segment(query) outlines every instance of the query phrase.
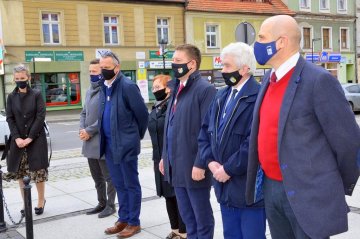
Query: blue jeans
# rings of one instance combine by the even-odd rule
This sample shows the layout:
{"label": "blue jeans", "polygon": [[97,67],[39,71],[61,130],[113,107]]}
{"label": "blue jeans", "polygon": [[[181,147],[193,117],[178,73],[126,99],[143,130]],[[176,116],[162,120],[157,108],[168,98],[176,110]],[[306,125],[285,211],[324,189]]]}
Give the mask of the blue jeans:
{"label": "blue jeans", "polygon": [[220,204],[223,224],[224,235],[224,239],[265,239],[266,225],[266,217],[264,208],[239,208],[229,207],[225,205]]}
{"label": "blue jeans", "polygon": [[141,200],[142,196],[141,192],[141,188],[138,175],[138,160],[127,161],[129,162],[122,161],[118,164],[114,164],[110,148],[107,144],[106,146],[105,153],[106,162],[111,178],[113,184],[116,190],[118,199],[119,206],[118,215],[119,217],[118,222],[125,222],[131,225],[136,226],[140,225],[140,220]]}
{"label": "blue jeans", "polygon": [[196,188],[192,189],[181,187],[175,187],[175,191],[179,209],[180,214],[186,226],[187,236],[188,239],[212,239],[214,234],[214,220],[212,208],[210,202],[210,188]]}
{"label": "blue jeans", "polygon": [[293,211],[287,198],[284,187],[282,181],[276,181],[265,177],[264,186],[264,198],[266,214],[268,221],[270,229],[272,239],[311,239],[306,234],[298,223]]}

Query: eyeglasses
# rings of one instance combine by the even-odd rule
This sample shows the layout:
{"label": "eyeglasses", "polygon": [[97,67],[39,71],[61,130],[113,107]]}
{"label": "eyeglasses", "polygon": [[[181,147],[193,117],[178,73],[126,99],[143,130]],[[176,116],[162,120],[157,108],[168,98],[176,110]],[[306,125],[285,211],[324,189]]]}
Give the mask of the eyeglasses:
{"label": "eyeglasses", "polygon": [[113,59],[118,63],[116,64],[120,64],[120,60],[119,59],[113,52],[109,51],[105,50],[107,51],[104,51],[100,52],[100,56],[103,58],[107,57],[111,57]]}

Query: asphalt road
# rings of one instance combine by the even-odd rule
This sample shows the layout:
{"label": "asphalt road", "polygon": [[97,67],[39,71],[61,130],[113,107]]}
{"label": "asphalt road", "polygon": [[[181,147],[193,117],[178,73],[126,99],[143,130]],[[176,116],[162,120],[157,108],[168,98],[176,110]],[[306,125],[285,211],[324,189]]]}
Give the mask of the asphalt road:
{"label": "asphalt road", "polygon": [[[52,143],[52,147],[53,151],[65,150],[72,149],[80,148],[82,146],[82,142],[79,138],[78,136],[79,128],[79,122],[77,121],[68,121],[64,122],[51,122],[49,123],[51,141]],[[148,132],[146,132],[144,139],[150,139]]]}

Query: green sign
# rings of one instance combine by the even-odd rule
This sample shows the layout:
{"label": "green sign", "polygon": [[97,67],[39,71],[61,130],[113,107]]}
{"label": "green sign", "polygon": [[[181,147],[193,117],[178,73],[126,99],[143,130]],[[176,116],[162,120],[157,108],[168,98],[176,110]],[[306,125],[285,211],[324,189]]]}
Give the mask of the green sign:
{"label": "green sign", "polygon": [[47,60],[48,61],[84,61],[84,56],[83,51],[25,51],[25,61],[28,62],[34,61],[33,59],[35,58],[35,62],[36,61],[42,61],[37,59],[39,58],[44,59],[43,61]]}
{"label": "green sign", "polygon": [[[163,58],[162,55],[158,55],[158,52],[160,51],[154,51],[150,50],[149,53],[150,59],[161,59]],[[172,59],[173,57],[174,51],[167,51],[165,54],[165,58],[168,59]]]}
{"label": "green sign", "polygon": [[25,51],[25,61],[28,62],[35,61],[32,59],[37,58],[46,58],[51,60],[52,62],[54,59],[54,52],[52,51]]}
{"label": "green sign", "polygon": [[84,61],[84,56],[82,51],[55,51],[55,61]]}

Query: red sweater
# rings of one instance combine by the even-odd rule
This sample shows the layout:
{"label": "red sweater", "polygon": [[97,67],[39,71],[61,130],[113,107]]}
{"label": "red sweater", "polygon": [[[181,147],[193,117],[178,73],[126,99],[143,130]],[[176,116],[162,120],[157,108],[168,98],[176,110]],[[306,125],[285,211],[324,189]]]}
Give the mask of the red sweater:
{"label": "red sweater", "polygon": [[265,175],[269,178],[275,180],[282,181],[282,176],[279,164],[278,151],[278,127],[280,112],[282,101],[290,79],[294,69],[293,67],[289,72],[284,75],[280,80],[275,83],[270,83],[268,88],[264,96],[260,109],[260,118],[258,138],[258,147],[259,159],[261,166],[264,171]]}

